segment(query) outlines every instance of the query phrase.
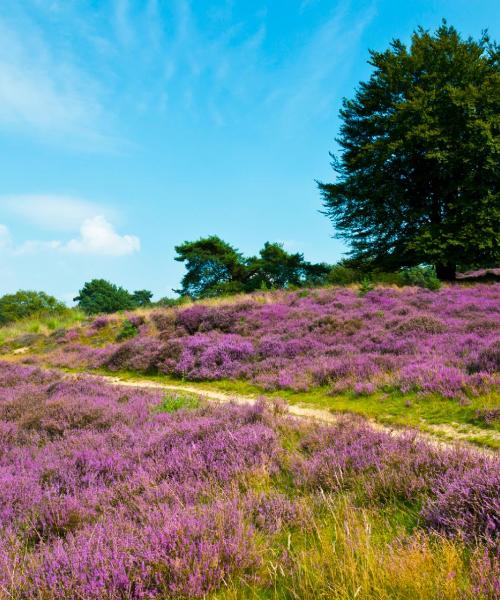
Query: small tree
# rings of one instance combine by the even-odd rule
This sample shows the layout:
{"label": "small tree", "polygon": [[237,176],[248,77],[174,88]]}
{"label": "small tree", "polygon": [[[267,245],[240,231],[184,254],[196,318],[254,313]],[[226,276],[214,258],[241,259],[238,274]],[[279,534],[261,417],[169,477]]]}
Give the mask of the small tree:
{"label": "small tree", "polygon": [[56,316],[68,311],[68,308],[54,297],[42,292],[24,290],[20,290],[15,293],[3,295],[0,299],[0,325],[4,325],[33,315]]}
{"label": "small tree", "polygon": [[324,283],[325,278],[330,269],[330,265],[322,264],[315,264],[305,261],[302,253],[289,253],[284,249],[282,244],[267,242],[260,251],[258,257],[252,257],[247,260],[248,278],[246,286],[248,290],[264,288],[268,289],[279,288],[286,288],[292,286],[301,286],[305,284],[318,285]]}
{"label": "small tree", "polygon": [[88,314],[107,313],[112,313],[121,310],[132,309],[136,307],[133,296],[126,290],[111,283],[103,279],[95,279],[85,283],[79,294],[74,300],[82,310]]}
{"label": "small tree", "polygon": [[248,287],[251,289],[258,289],[264,287],[268,289],[277,288],[282,288],[292,285],[299,285],[304,277],[304,268],[305,262],[302,254],[298,253],[291,254],[285,251],[282,244],[266,242],[264,246],[260,251],[258,257],[252,257],[247,260],[248,278]]}
{"label": "small tree", "polygon": [[439,278],[454,279],[457,265],[497,263],[499,259],[500,189],[500,68],[498,46],[485,34],[478,41],[462,39],[456,30],[444,24],[433,34],[420,28],[414,33],[409,49],[398,39],[384,52],[370,51],[370,64],[375,68],[369,80],[361,83],[353,99],[345,100],[341,111],[340,158],[333,157],[332,165],[337,174],[335,183],[319,184],[324,200],[326,214],[331,218],[339,236],[351,241],[353,257],[382,270],[391,270],[425,263],[434,265]]}

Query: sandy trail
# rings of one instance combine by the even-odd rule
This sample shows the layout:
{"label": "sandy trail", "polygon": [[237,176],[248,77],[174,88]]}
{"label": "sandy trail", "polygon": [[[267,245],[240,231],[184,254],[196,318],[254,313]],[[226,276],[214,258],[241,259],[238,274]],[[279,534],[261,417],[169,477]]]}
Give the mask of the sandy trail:
{"label": "sandy trail", "polygon": [[[258,399],[257,395],[245,395],[201,388],[192,383],[184,384],[171,384],[142,379],[123,379],[118,376],[106,375],[98,375],[88,372],[69,373],[64,371],[60,371],[64,377],[72,377],[89,376],[101,380],[104,384],[125,387],[189,393],[211,402],[224,403],[233,402],[239,404],[252,404]],[[465,436],[449,425],[435,426],[436,432],[435,436],[431,431],[422,431],[414,428],[394,427],[377,422],[375,420],[360,416],[372,429],[396,436],[406,435],[410,430],[416,434],[417,438],[444,449],[456,448],[461,446],[477,452],[491,456],[498,456],[499,452],[489,447],[476,445],[467,440]],[[289,414],[296,417],[331,424],[336,423],[343,413],[336,413],[329,410],[296,404],[288,404],[287,409]],[[500,434],[496,432],[487,432],[491,435],[500,438]],[[37,365],[41,368],[46,368],[53,371],[58,369]],[[8,361],[8,357],[3,356],[2,360]],[[10,357],[17,363],[16,357]],[[443,439],[440,435],[445,435],[447,439]]]}
{"label": "sandy trail", "polygon": [[[238,394],[202,389],[192,385],[186,385],[164,384],[150,381],[132,380],[123,380],[118,377],[112,376],[99,376],[100,379],[111,385],[140,388],[158,389],[160,390],[191,393],[209,401],[222,403],[231,402],[238,404],[251,404],[255,402],[257,398],[256,396],[246,396]],[[333,423],[338,419],[338,416],[326,410],[296,405],[288,405],[288,412],[295,416]]]}
{"label": "sandy trail", "polygon": [[[257,400],[257,396],[250,396],[213,390],[204,389],[192,384],[185,384],[179,385],[162,383],[146,380],[134,379],[122,379],[117,376],[98,375],[98,378],[108,385],[146,389],[151,389],[175,392],[186,392],[197,396],[211,402],[224,403],[233,402],[239,404],[252,404]],[[323,409],[300,405],[288,404],[287,409],[289,414],[296,417],[331,424],[336,422],[342,414]],[[448,449],[463,446],[480,453],[490,455],[498,454],[492,449],[475,446],[464,440],[444,440],[425,432],[412,429],[416,434],[417,438],[421,439],[437,447]],[[374,429],[396,436],[401,436],[408,433],[408,429],[402,428],[395,428],[364,418],[365,422]]]}

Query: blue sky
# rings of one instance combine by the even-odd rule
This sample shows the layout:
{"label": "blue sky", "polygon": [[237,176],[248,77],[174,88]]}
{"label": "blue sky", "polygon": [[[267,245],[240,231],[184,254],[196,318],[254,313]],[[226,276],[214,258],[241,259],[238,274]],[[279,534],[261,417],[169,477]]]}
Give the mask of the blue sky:
{"label": "blue sky", "polygon": [[173,294],[184,267],[173,260],[175,244],[216,233],[249,255],[257,252],[267,240],[282,242],[288,250],[301,250],[308,260],[335,262],[346,248],[332,237],[332,226],[320,213],[321,201],[314,180],[331,180],[328,152],[334,148],[340,103],[370,71],[366,63],[369,48],[384,49],[395,36],[407,41],[416,25],[435,29],[443,17],[465,34],[478,37],[484,27],[498,40],[500,13],[494,0],[425,0],[408,2],[383,0],[334,1],[330,0],[1,0],[0,11],[0,294],[24,289],[43,289],[69,302],[86,279],[103,277],[131,289],[151,288],[156,297]]}

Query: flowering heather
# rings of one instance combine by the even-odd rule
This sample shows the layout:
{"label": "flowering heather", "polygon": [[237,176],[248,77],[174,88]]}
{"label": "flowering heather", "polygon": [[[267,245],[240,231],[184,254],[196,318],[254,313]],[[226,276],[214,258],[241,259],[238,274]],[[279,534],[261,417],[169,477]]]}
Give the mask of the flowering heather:
{"label": "flowering heather", "polygon": [[22,597],[84,598],[153,597],[160,593],[201,595],[219,584],[228,573],[254,565],[252,524],[245,521],[239,500],[230,493],[235,482],[253,473],[270,471],[277,466],[278,442],[262,407],[202,409],[195,413],[162,414],[152,409],[163,400],[160,394],[106,387],[93,379],[61,380],[56,375],[29,368],[1,364],[0,369],[0,574],[1,589],[19,589]]}
{"label": "flowering heather", "polygon": [[[317,427],[295,421],[261,402],[250,406],[223,405],[165,414],[156,409],[164,400],[158,392],[106,386],[95,377],[61,378],[60,374],[0,362],[0,598],[115,598],[202,597],[237,575],[252,583],[260,569],[265,535],[269,541],[291,526],[306,531],[313,503],[304,501],[318,493],[355,492],[363,503],[402,502],[420,512],[421,526],[487,549],[483,562],[494,556],[500,530],[498,494],[499,461],[469,451],[442,451],[411,436],[396,437],[367,428],[363,423],[347,419],[334,426]],[[476,584],[483,589],[493,589],[487,575]],[[287,445],[282,437],[287,430],[296,443]],[[284,493],[293,483],[293,494]]]}
{"label": "flowering heather", "polygon": [[315,386],[328,386],[335,392],[354,390],[360,395],[395,388],[405,392],[437,393],[444,397],[460,399],[489,391],[498,383],[500,336],[500,283],[470,287],[451,286],[435,292],[419,288],[388,289],[378,288],[361,297],[353,289],[337,288],[253,296],[243,302],[217,306],[195,305],[188,308],[151,313],[136,337],[122,343],[99,347],[68,343],[51,357],[53,364],[103,366],[112,370],[128,369],[142,372],[161,373],[193,380],[244,379],[270,389],[287,388],[305,391]]}

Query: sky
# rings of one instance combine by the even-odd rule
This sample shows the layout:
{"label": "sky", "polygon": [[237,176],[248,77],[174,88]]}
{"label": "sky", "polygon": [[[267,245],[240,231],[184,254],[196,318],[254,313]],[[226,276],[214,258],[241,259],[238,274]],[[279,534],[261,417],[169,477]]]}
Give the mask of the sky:
{"label": "sky", "polygon": [[183,265],[174,261],[175,245],[215,233],[248,255],[256,254],[266,241],[279,241],[288,251],[302,251],[308,261],[336,262],[347,250],[324,215],[315,181],[332,181],[329,152],[334,150],[342,98],[352,96],[358,83],[369,76],[368,49],[384,50],[394,37],[407,41],[418,24],[434,30],[444,18],[466,36],[478,37],[485,28],[498,41],[500,14],[495,0],[217,0],[1,0],[0,5],[0,295],[22,289],[44,290],[69,303],[86,280],[103,277],[130,290],[151,289],[155,297],[172,296],[183,274]]}

